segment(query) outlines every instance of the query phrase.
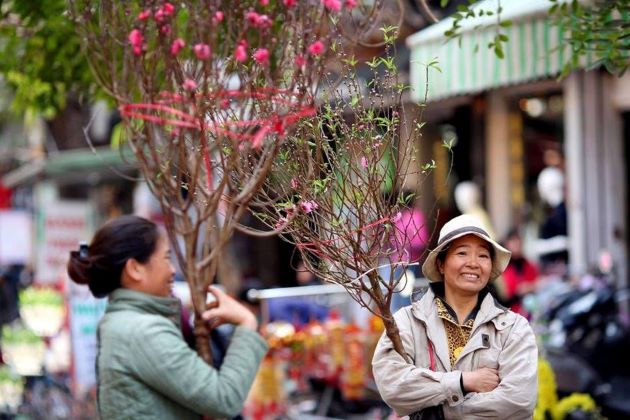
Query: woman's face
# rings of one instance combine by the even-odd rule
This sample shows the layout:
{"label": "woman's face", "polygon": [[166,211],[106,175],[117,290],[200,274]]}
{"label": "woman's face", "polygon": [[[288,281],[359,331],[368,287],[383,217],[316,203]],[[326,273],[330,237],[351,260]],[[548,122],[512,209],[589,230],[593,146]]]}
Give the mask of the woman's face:
{"label": "woman's face", "polygon": [[482,239],[474,235],[466,235],[453,241],[447,251],[444,261],[442,262],[438,260],[438,267],[444,278],[446,288],[459,293],[475,294],[482,290],[487,284],[489,280],[492,268],[492,260],[490,250],[491,245]]}
{"label": "woman's face", "polygon": [[175,269],[171,261],[171,256],[169,244],[166,236],[161,234],[155,250],[147,262],[143,266],[143,292],[149,294],[157,296],[167,297],[172,295],[172,288],[174,281]]}

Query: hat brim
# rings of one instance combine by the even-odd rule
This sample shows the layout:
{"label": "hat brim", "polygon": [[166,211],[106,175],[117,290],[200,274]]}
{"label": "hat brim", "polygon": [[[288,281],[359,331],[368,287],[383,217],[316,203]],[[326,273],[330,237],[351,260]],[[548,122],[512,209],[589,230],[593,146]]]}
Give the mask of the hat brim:
{"label": "hat brim", "polygon": [[437,266],[437,255],[446,248],[450,243],[459,238],[468,235],[474,235],[487,242],[494,248],[494,257],[490,276],[490,280],[494,280],[502,274],[506,268],[511,257],[511,252],[486,235],[473,231],[465,231],[451,237],[447,240],[440,244],[430,252],[422,266],[422,271],[425,277],[431,282],[442,282],[443,278]]}

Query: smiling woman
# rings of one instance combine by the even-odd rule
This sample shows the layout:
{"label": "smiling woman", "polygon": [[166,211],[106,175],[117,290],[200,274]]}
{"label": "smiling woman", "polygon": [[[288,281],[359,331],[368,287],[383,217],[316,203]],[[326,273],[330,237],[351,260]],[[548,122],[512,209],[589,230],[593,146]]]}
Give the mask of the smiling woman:
{"label": "smiling woman", "polygon": [[380,339],[373,361],[374,377],[382,397],[399,415],[417,419],[503,418],[530,419],[536,402],[537,388],[537,348],[533,332],[525,319],[498,304],[487,288],[489,282],[501,275],[510,260],[510,253],[490,237],[479,220],[464,214],[449,221],[441,230],[437,247],[431,251],[423,266],[423,272],[430,282],[430,288],[420,300],[396,313],[395,317],[406,352],[412,362],[408,363],[393,348],[391,341],[384,334]]}
{"label": "smiling woman", "polygon": [[253,314],[238,302],[212,286],[209,291],[216,298],[217,306],[202,313],[203,319],[215,325],[230,323],[237,326],[220,369],[208,365],[184,342],[180,328],[181,310],[179,300],[171,296],[175,270],[172,264],[168,242],[164,233],[160,232],[154,223],[136,216],[123,216],[109,222],[98,230],[89,246],[82,245],[79,250],[71,252],[67,273],[75,283],[88,285],[95,297],[110,297],[106,312],[98,327],[98,344],[97,369],[99,414],[101,418],[132,419],[156,418],[165,419],[197,419],[202,415],[217,417],[233,417],[240,411],[266,349],[266,342],[256,333],[257,321]]}

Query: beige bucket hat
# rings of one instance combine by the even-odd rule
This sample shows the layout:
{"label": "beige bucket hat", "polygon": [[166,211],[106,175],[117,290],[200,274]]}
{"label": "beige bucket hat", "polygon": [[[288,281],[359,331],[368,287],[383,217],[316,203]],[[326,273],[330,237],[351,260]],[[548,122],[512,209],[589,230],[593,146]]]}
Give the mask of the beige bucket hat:
{"label": "beige bucket hat", "polygon": [[490,280],[497,278],[504,271],[508,264],[512,253],[503,247],[490,237],[480,220],[475,217],[468,215],[462,215],[452,219],[444,225],[440,231],[438,242],[436,247],[429,254],[422,267],[422,271],[425,277],[431,282],[440,282],[444,280],[438,269],[437,262],[437,257],[440,252],[446,249],[452,241],[463,236],[471,234],[476,236],[488,242],[494,249],[494,255],[492,263],[492,268]]}

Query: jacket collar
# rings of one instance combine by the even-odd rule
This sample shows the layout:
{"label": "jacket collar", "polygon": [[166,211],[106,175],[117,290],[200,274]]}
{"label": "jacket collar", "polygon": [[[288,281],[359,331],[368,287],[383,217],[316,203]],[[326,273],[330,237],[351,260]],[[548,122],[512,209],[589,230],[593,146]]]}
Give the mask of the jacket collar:
{"label": "jacket collar", "polygon": [[[429,288],[419,301],[413,303],[411,309],[412,315],[424,323],[428,339],[433,343],[436,355],[448,372],[452,369],[450,362],[446,333],[443,325],[443,321],[438,317],[437,308],[434,302],[436,295],[432,288]],[[471,337],[479,326],[491,321],[508,310],[499,304],[490,293],[486,293],[480,304],[478,304],[479,309],[472,328]]]}
{"label": "jacket collar", "polygon": [[140,313],[164,316],[173,321],[179,328],[181,323],[181,304],[178,298],[172,297],[160,297],[124,288],[118,288],[110,294],[106,313],[122,311],[132,311]]}

